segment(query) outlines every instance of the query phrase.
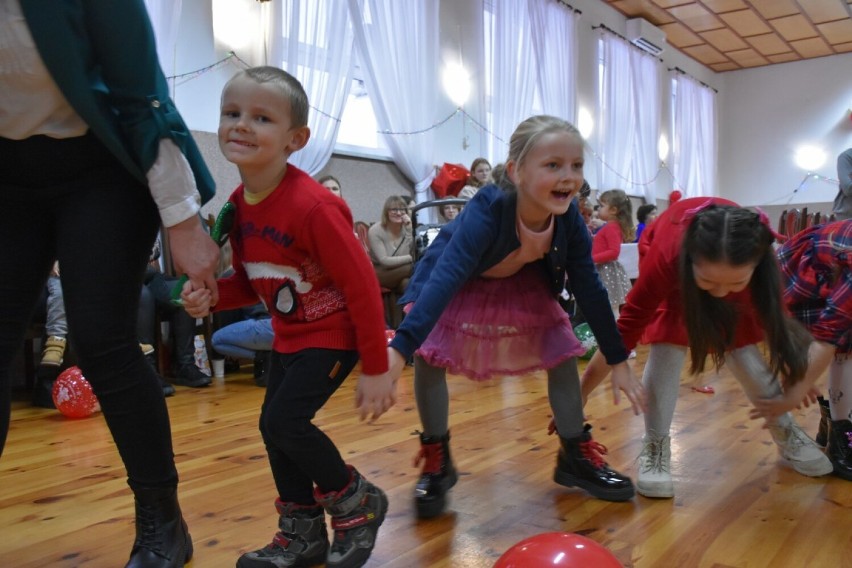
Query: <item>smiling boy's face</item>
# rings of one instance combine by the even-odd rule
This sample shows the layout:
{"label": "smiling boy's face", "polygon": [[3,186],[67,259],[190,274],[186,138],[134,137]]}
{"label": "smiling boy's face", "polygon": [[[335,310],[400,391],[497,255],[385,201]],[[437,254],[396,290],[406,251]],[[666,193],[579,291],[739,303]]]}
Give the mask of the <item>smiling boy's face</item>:
{"label": "smiling boy's face", "polygon": [[227,160],[240,167],[241,171],[261,169],[274,165],[283,165],[291,154],[304,146],[310,136],[307,127],[293,127],[290,112],[290,102],[280,86],[273,83],[260,83],[244,75],[238,75],[227,84],[222,95],[218,137],[220,149]]}

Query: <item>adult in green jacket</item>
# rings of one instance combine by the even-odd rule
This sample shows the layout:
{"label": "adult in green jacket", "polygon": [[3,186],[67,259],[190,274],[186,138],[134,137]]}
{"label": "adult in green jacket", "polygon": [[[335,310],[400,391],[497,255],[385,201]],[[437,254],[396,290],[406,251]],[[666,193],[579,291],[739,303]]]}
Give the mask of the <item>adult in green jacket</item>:
{"label": "adult in green jacket", "polygon": [[0,278],[0,452],[5,444],[10,415],[10,363],[20,345],[38,297],[54,261],[60,260],[68,320],[82,372],[92,386],[128,473],[128,483],[135,494],[137,535],[128,568],[181,567],[192,555],[192,544],[177,501],[177,474],[166,405],[154,371],[145,362],[136,338],[136,315],[145,265],[160,224],[165,225],[176,270],[186,273],[195,288],[208,287],[216,297],[214,271],[219,251],[202,228],[198,214],[201,203],[213,195],[213,181],[188,130],[169,97],[167,83],[158,63],[152,29],[142,0],[0,0],[0,194],[4,200],[0,228],[0,264],[8,277]]}

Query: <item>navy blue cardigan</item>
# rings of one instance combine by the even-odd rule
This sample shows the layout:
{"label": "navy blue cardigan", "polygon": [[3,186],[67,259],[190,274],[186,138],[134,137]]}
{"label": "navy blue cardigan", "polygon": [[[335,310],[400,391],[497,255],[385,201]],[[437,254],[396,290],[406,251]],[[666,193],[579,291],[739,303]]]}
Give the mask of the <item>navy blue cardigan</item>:
{"label": "navy blue cardigan", "polygon": [[[415,266],[415,271],[400,303],[416,302],[403,321],[390,345],[406,357],[410,356],[425,340],[451,299],[467,281],[482,274],[520,246],[516,230],[517,194],[490,184],[479,191],[456,219],[444,226]],[[628,353],[617,329],[607,293],[599,278],[591,257],[591,238],[575,202],[565,214],[556,217],[552,242],[548,253],[542,260],[547,272],[551,291],[556,298],[566,285],[574,295],[595,336],[608,364],[617,364],[627,359]]]}

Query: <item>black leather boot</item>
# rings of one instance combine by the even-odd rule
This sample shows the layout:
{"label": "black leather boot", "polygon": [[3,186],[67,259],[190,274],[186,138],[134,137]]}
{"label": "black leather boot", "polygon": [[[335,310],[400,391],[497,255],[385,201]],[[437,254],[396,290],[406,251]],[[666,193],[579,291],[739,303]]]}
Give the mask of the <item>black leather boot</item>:
{"label": "black leather boot", "polygon": [[450,488],[454,486],[459,478],[451,459],[449,444],[450,436],[448,431],[444,436],[426,436],[420,433],[421,448],[415,460],[415,467],[423,461],[423,468],[415,488],[415,501],[418,518],[429,518],[437,516],[443,512],[446,505],[446,495]]}
{"label": "black leather boot", "polygon": [[178,503],[176,487],[159,489],[134,489],[136,514],[136,538],[129,561],[124,568],[181,568],[191,559],[193,552],[192,542]]}
{"label": "black leather boot", "polygon": [[817,434],[815,440],[818,445],[824,447],[828,444],[828,435],[831,419],[829,402],[819,395],[818,399],[818,403],[820,410],[820,420]]}
{"label": "black leather boot", "polygon": [[609,468],[603,457],[607,452],[605,447],[592,439],[590,432],[591,426],[586,423],[583,433],[571,438],[560,437],[561,444],[553,480],[558,484],[570,487],[576,486],[585,490],[595,497],[606,501],[623,501],[634,497],[634,488],[630,478]]}
{"label": "black leather boot", "polygon": [[271,543],[262,549],[243,554],[237,562],[237,568],[273,568],[317,566],[325,563],[329,546],[324,510],[320,505],[301,505],[276,499],[275,505],[279,515],[279,530]]}
{"label": "black leather boot", "polygon": [[827,454],[833,466],[833,470],[834,474],[844,479],[852,481],[852,421],[848,420],[837,420],[830,423],[828,438]]}
{"label": "black leather boot", "polygon": [[52,392],[54,383],[60,371],[60,367],[56,366],[40,365],[37,369],[35,382],[32,395],[32,405],[36,407],[52,409],[56,408],[53,398]]}

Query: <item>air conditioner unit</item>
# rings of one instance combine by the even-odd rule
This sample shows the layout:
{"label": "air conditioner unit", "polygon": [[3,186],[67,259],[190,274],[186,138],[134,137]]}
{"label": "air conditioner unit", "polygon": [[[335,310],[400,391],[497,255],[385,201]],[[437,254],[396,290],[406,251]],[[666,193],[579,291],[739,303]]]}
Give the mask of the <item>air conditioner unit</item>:
{"label": "air conditioner unit", "polygon": [[636,18],[626,21],[626,38],[634,45],[656,56],[663,53],[666,39],[665,32],[644,19],[640,18]]}

